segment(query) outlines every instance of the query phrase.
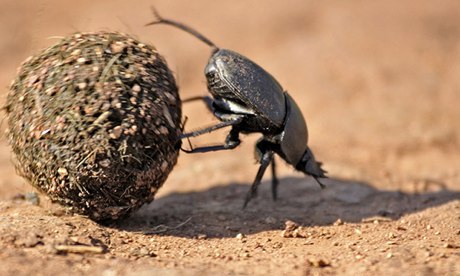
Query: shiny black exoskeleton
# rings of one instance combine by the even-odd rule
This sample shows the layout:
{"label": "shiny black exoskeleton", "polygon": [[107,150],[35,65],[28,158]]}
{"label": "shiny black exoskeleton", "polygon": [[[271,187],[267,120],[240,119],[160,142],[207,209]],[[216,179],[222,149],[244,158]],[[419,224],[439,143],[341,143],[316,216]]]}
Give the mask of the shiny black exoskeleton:
{"label": "shiny black exoskeleton", "polygon": [[190,33],[213,48],[213,53],[205,69],[208,89],[212,97],[198,97],[190,100],[201,99],[207,103],[208,107],[222,123],[193,132],[183,134],[181,138],[195,137],[228,126],[232,126],[224,144],[191,149],[185,151],[190,153],[216,151],[236,148],[240,144],[239,133],[260,133],[264,136],[256,143],[256,151],[260,165],[258,172],[244,203],[244,208],[256,194],[258,186],[269,164],[272,163],[272,195],[276,200],[278,181],[276,175],[274,154],[277,154],[296,169],[314,177],[323,188],[318,179],[326,177],[325,172],[321,167],[321,163],[316,161],[314,155],[307,145],[308,135],[306,123],[300,109],[291,97],[272,76],[261,67],[247,58],[235,52],[219,48],[213,43],[195,30],[181,23],[160,17],[154,9],[157,20],[148,24],[169,24]]}

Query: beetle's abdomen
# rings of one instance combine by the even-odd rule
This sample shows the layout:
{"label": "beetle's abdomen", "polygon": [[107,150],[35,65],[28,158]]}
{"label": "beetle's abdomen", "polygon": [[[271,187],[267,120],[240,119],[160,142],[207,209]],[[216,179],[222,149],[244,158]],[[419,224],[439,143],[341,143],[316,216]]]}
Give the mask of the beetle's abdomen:
{"label": "beetle's abdomen", "polygon": [[284,130],[281,135],[281,139],[280,144],[281,148],[281,153],[280,153],[287,162],[295,166],[301,161],[302,157],[305,152],[307,148],[308,136],[307,126],[303,115],[302,114],[300,109],[293,99],[285,92],[286,97],[287,107],[287,113],[286,120],[284,124]]}

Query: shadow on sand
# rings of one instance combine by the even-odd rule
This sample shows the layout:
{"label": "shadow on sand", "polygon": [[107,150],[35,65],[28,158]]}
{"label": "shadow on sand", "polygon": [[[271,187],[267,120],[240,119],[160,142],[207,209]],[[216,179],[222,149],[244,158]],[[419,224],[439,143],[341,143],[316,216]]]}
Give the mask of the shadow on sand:
{"label": "shadow on sand", "polygon": [[238,233],[248,234],[266,231],[284,229],[284,221],[289,219],[306,226],[330,225],[340,218],[343,222],[358,222],[377,216],[396,219],[406,214],[421,211],[428,208],[444,204],[460,198],[460,192],[441,189],[435,192],[417,193],[406,193],[398,191],[389,191],[379,190],[366,183],[348,180],[332,179],[325,180],[326,189],[321,190],[313,180],[306,178],[285,178],[280,181],[279,192],[279,198],[275,203],[271,198],[270,183],[263,182],[259,190],[259,196],[251,201],[246,209],[242,210],[243,201],[249,186],[245,184],[231,184],[214,187],[204,191],[183,193],[173,193],[157,199],[151,204],[144,207],[129,218],[111,226],[119,229],[159,235],[187,237],[192,238],[201,235],[205,235],[209,238],[218,237],[233,237]]}

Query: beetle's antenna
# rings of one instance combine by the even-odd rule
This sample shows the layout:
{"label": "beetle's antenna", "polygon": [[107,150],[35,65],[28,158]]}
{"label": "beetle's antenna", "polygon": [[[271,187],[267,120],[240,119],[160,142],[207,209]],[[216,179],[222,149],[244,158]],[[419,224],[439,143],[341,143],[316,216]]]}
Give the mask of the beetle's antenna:
{"label": "beetle's antenna", "polygon": [[152,11],[156,20],[146,24],[145,26],[148,26],[156,24],[165,24],[173,26],[182,30],[194,36],[209,46],[213,48],[213,52],[219,49],[214,43],[200,33],[194,29],[182,23],[172,20],[161,17],[158,12],[154,6],[151,6]]}

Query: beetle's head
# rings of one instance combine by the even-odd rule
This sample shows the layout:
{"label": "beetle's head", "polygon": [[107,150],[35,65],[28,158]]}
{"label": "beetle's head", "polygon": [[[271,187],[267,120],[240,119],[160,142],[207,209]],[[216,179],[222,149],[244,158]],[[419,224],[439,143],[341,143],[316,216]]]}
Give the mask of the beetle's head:
{"label": "beetle's head", "polygon": [[320,185],[321,187],[325,186],[320,182],[318,180],[318,178],[326,178],[327,176],[325,175],[327,172],[321,168],[322,163],[321,162],[317,162],[311,150],[307,147],[307,148],[300,162],[296,165],[296,169],[305,173],[315,178],[315,179]]}

